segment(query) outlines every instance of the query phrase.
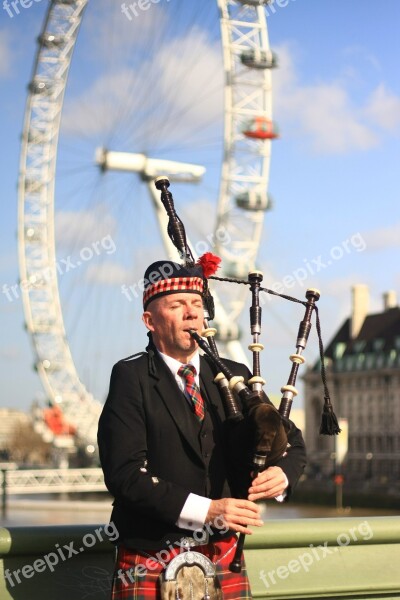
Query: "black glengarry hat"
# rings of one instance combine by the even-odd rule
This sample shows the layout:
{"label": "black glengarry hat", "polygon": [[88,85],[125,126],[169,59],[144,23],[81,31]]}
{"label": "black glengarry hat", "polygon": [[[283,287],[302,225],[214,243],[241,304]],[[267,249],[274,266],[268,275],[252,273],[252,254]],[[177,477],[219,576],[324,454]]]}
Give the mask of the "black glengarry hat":
{"label": "black glengarry hat", "polygon": [[145,271],[144,278],[143,307],[146,310],[151,301],[159,297],[170,294],[183,292],[196,293],[202,295],[204,289],[203,274],[203,268],[199,265],[195,265],[187,267],[171,261],[164,260],[152,263]]}

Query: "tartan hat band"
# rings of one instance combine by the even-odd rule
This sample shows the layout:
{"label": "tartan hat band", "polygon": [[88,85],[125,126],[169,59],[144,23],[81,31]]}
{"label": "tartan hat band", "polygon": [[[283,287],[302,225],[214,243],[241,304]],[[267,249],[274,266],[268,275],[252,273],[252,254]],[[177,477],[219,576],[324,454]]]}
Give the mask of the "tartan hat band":
{"label": "tartan hat band", "polygon": [[143,304],[145,310],[148,304],[157,297],[175,293],[184,292],[203,294],[203,279],[199,277],[178,277],[176,278],[166,279],[157,282],[151,285],[144,291],[143,298]]}

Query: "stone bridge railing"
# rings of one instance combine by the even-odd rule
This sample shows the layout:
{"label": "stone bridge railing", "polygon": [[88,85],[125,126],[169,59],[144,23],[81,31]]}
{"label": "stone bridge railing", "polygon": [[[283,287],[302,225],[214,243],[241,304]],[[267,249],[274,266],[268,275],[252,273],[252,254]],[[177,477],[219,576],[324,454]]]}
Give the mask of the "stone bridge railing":
{"label": "stone bridge railing", "polygon": [[[271,521],[247,539],[245,555],[254,597],[261,599],[320,599],[325,598],[400,599],[400,517],[376,517],[350,518]],[[27,527],[0,529],[0,600],[109,600],[109,590],[113,567],[113,547],[111,542],[116,536],[116,529],[111,525]]]}

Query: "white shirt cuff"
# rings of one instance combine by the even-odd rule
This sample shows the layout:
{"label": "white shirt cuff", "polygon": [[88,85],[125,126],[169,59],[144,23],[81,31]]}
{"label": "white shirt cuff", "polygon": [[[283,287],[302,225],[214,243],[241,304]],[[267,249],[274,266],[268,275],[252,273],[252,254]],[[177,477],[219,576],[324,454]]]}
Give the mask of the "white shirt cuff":
{"label": "white shirt cuff", "polygon": [[275,497],[275,500],[278,502],[282,502],[286,499],[287,493],[286,491],[289,485],[289,482],[286,475],[284,473],[285,479],[285,489],[283,493]]}
{"label": "white shirt cuff", "polygon": [[204,526],[207,514],[211,503],[210,499],[191,493],[190,493],[183,507],[176,524],[178,528],[193,530],[200,529]]}

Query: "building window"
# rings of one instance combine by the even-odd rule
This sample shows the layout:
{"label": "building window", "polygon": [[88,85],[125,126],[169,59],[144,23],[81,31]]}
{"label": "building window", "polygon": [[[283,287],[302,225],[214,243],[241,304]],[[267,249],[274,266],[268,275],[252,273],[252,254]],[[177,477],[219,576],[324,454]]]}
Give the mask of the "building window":
{"label": "building window", "polygon": [[365,365],[367,369],[371,369],[374,365],[374,355],[370,353],[366,355],[366,358]]}
{"label": "building window", "polygon": [[359,353],[361,354],[358,354],[356,359],[357,361],[357,367],[358,369],[362,369],[364,365],[365,361],[365,354],[363,353]]}
{"label": "building window", "polygon": [[343,358],[342,357],[346,349],[346,344],[342,342],[338,343],[337,343],[334,350],[334,357],[337,359]]}
{"label": "building window", "polygon": [[385,342],[386,341],[382,338],[375,338],[377,339],[373,340],[373,350],[376,351],[380,351],[383,349]]}
{"label": "building window", "polygon": [[357,353],[361,352],[365,347],[366,342],[364,340],[360,340],[360,341],[355,342],[354,347],[354,351]]}
{"label": "building window", "polygon": [[384,366],[385,360],[385,356],[383,353],[379,353],[376,358],[376,366],[377,368],[381,368]]}

